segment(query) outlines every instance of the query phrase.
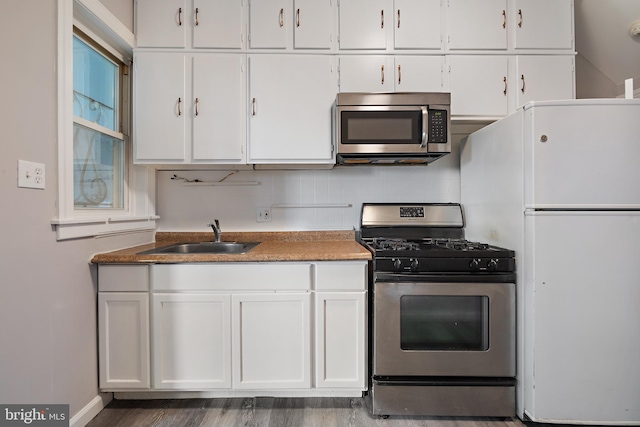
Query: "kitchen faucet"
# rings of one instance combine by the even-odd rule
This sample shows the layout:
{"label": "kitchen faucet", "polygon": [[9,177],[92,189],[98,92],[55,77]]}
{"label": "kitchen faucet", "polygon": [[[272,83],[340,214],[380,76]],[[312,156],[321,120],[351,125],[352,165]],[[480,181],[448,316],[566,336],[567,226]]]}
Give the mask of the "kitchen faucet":
{"label": "kitchen faucet", "polygon": [[214,234],[215,242],[220,242],[221,240],[221,230],[218,219],[214,219],[214,222],[205,224],[207,225],[207,226],[212,228]]}

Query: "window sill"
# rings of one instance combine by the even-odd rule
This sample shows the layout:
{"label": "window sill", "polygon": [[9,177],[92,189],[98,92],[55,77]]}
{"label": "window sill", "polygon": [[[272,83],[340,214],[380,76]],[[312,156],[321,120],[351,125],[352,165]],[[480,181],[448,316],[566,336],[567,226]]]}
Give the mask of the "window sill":
{"label": "window sill", "polygon": [[58,241],[65,240],[83,238],[96,238],[147,231],[154,231],[156,227],[156,220],[159,216],[150,216],[148,217],[137,217],[101,218],[97,217],[91,218],[84,218],[62,219],[55,218],[50,222],[55,226]]}

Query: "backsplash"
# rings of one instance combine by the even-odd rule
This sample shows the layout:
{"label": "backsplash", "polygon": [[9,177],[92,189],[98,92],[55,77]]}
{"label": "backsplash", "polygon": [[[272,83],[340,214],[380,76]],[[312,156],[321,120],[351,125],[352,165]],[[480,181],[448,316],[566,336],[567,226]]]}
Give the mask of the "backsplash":
{"label": "backsplash", "polygon": [[[230,185],[226,186],[188,185],[181,181],[170,179],[174,174],[190,180],[219,181],[228,175],[230,171],[199,170],[195,171],[157,171],[157,207],[159,231],[205,231],[206,223],[218,218],[224,231],[249,231],[338,230],[359,228],[361,206],[363,202],[460,202],[459,145],[458,138],[454,138],[451,153],[427,166],[356,166],[336,167],[330,170],[277,170],[239,171],[226,178],[224,182],[259,182],[259,185]],[[257,211],[260,207],[270,209],[271,222],[257,222]]]}

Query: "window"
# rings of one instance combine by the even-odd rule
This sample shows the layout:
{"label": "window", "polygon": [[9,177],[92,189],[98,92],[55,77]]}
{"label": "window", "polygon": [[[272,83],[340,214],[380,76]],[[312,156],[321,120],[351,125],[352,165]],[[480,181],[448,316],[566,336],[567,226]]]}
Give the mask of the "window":
{"label": "window", "polygon": [[58,186],[57,215],[52,221],[59,240],[102,236],[135,232],[149,232],[155,230],[155,170],[133,164],[131,142],[128,136],[131,122],[130,101],[131,86],[129,72],[135,38],[132,32],[123,24],[98,0],[57,0],[58,14],[57,66],[58,86]]}
{"label": "window", "polygon": [[123,112],[121,99],[127,95],[123,88],[126,65],[92,45],[86,38],[76,32],[73,38],[73,121],[74,209],[123,209],[125,205],[125,138],[122,125],[126,116]]}

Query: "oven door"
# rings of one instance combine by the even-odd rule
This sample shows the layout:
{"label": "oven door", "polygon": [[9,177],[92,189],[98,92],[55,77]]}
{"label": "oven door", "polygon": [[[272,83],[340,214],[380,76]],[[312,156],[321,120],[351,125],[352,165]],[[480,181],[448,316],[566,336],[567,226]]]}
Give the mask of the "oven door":
{"label": "oven door", "polygon": [[464,283],[414,282],[392,282],[374,283],[374,344],[373,373],[374,377],[423,376],[515,377],[515,283]]}

